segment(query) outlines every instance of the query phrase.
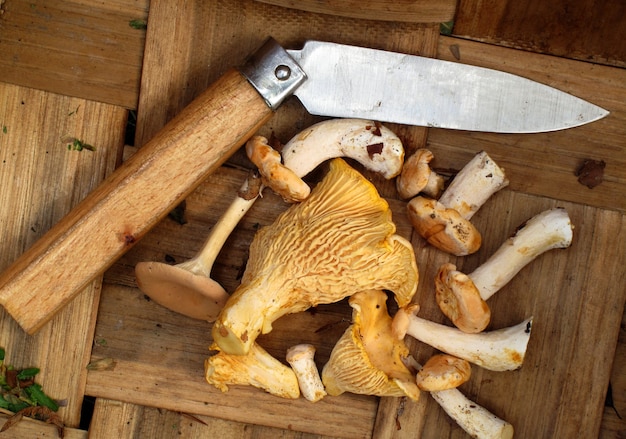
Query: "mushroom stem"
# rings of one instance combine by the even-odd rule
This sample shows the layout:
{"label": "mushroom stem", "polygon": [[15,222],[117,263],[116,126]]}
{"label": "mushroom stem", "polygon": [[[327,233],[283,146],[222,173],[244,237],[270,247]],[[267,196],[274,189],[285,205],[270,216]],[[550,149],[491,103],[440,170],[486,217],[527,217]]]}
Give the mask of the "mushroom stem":
{"label": "mushroom stem", "polygon": [[288,349],[286,355],[286,360],[291,366],[298,380],[300,390],[304,398],[312,402],[316,402],[323,398],[327,394],[321,379],[316,365],[314,361],[315,347],[309,344],[299,344]]}
{"label": "mushroom stem", "polygon": [[506,371],[518,369],[522,365],[530,337],[532,325],[532,317],[514,326],[497,330],[475,334],[466,333],[458,329],[426,320],[415,315],[410,308],[400,308],[394,317],[393,326],[396,337],[400,339],[407,334],[418,340],[446,353],[466,360],[489,370],[498,371]]}
{"label": "mushroom stem", "polygon": [[454,388],[445,390],[430,392],[431,396],[458,425],[473,438],[482,439],[509,439],[513,438],[514,430],[513,426],[509,423],[501,419],[483,407],[470,400],[457,389]]}
{"label": "mushroom stem", "polygon": [[259,195],[258,192],[250,198],[240,196],[248,190],[250,183],[248,178],[244,183],[236,197],[212,228],[201,250],[195,257],[177,265],[181,268],[198,275],[209,277],[214,263],[218,255],[231,233],[255,202]]}
{"label": "mushroom stem", "polygon": [[509,182],[504,173],[503,169],[499,167],[496,163],[485,151],[481,151],[474,156],[462,169],[454,178],[451,183],[439,198],[439,202],[448,208],[456,210],[464,219],[469,220],[494,193],[507,186]]}
{"label": "mushroom stem", "polygon": [[566,210],[561,208],[554,208],[542,212],[527,221],[512,237],[508,238],[488,260],[468,275],[484,300],[488,299],[505,285],[523,268],[541,254],[552,249],[569,247],[573,237],[573,226]]}
{"label": "mushroom stem", "polygon": [[376,122],[370,120],[356,119],[330,119],[313,125],[293,137],[282,149],[283,164],[299,176],[306,175],[326,160],[337,157],[348,157],[354,159],[370,170],[381,174],[384,178],[389,179],[400,174],[404,160],[404,150],[401,140],[391,130]]}
{"label": "mushroom stem", "polygon": [[[225,289],[217,282],[210,278],[211,270],[219,252],[229,235],[254,202],[259,195],[260,185],[252,184],[256,177],[248,177],[242,186],[238,195],[226,211],[214,226],[202,249],[191,260],[175,265],[171,265],[154,261],[138,263],[135,268],[137,285],[143,292],[157,303],[171,310],[195,319],[213,321],[225,304],[229,296]],[[243,198],[242,194],[250,194]]]}

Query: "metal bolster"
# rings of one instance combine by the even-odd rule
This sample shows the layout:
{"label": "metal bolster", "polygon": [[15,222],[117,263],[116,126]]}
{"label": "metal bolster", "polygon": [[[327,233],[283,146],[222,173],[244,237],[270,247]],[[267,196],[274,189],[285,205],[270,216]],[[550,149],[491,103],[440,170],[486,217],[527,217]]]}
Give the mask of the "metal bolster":
{"label": "metal bolster", "polygon": [[297,63],[274,39],[270,38],[264,43],[262,47],[249,58],[240,71],[265,100],[269,107],[274,110],[306,80],[306,74]]}

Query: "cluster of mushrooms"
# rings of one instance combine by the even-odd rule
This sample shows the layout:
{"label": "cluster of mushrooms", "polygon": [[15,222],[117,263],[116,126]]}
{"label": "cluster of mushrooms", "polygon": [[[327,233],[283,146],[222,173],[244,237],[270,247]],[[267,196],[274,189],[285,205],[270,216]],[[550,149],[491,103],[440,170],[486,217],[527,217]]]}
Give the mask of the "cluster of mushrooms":
{"label": "cluster of mushrooms", "polygon": [[[469,220],[491,196],[509,183],[503,171],[484,151],[476,155],[454,178],[444,191],[445,179],[429,167],[433,153],[419,149],[405,161],[403,144],[391,130],[373,121],[354,119],[332,119],[313,125],[291,139],[278,153],[259,135],[247,142],[245,150],[261,176],[251,174],[226,212],[212,230],[202,250],[192,259],[177,266],[145,261],[136,265],[137,286],[156,302],[184,315],[213,322],[211,350],[217,352],[205,361],[206,381],[225,392],[229,385],[251,385],[283,398],[303,397],[312,402],[345,392],[416,399],[426,390],[471,437],[498,438],[513,437],[513,426],[465,397],[457,388],[471,377],[471,363],[495,371],[515,370],[522,365],[531,331],[532,316],[514,326],[485,332],[491,316],[487,301],[533,259],[550,249],[570,246],[573,226],[565,209],[556,208],[542,212],[526,222],[481,266],[467,275],[448,262],[440,268],[434,282],[436,302],[455,327],[436,323],[418,317],[419,306],[412,302],[420,278],[412,244],[397,234],[388,204],[378,193],[376,187],[340,157],[348,157],[388,179],[395,178],[399,195],[408,200],[407,211],[414,229],[432,246],[456,256],[472,254],[481,247],[481,235]],[[287,365],[270,355],[256,341],[259,335],[269,333],[277,318],[323,304],[334,303],[346,298],[352,309],[352,323],[336,344],[320,374],[314,360],[315,347],[304,343],[287,350]],[[247,265],[240,286],[231,294],[210,278],[212,266],[225,240],[267,186],[293,204],[270,225],[260,229],[251,243]],[[407,335],[441,350],[422,366],[416,362],[404,341]],[[329,171],[312,190],[301,178],[329,159]],[[387,308],[387,292],[392,292],[399,309],[392,317]]]}

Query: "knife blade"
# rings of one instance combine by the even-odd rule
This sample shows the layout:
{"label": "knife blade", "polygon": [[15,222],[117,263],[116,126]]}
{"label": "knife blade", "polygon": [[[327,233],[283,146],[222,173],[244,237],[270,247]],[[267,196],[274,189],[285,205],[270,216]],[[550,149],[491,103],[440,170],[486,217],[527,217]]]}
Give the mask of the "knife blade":
{"label": "knife blade", "polygon": [[[397,94],[406,93],[405,89],[394,89],[404,82],[396,76],[407,74],[407,70],[396,68],[413,58],[398,54],[389,54],[395,61],[385,67],[380,65],[386,58],[367,59],[373,52],[365,51],[366,57],[360,61],[360,66],[379,70],[374,83],[365,73],[351,79],[345,75],[356,74],[355,69],[340,63],[353,63],[354,48],[336,45],[331,47],[335,54],[346,49],[350,55],[332,60],[326,69],[318,69],[317,63],[328,63],[322,50],[310,50],[316,45],[306,44],[302,51],[287,51],[271,39],[240,69],[228,71],[164,127],[132,157],[123,164],[0,275],[0,304],[27,333],[34,334],[74,297],[125,253],[271,118],[274,109],[295,92],[309,111],[340,118],[345,107],[352,109],[351,116],[373,118],[372,107],[380,108],[378,121],[396,122],[393,107],[400,102]],[[443,121],[426,117],[423,123],[438,126],[450,125],[455,117],[466,117],[461,111],[475,111],[480,105],[497,105],[496,116],[506,107],[505,117],[515,117],[505,99],[489,100],[489,92],[466,97],[462,106],[446,97],[447,106],[436,113]],[[464,76],[439,79],[464,89],[481,77],[476,67],[463,67]],[[564,107],[570,105],[558,93],[548,106],[553,113],[567,114]],[[590,116],[593,111],[579,106],[575,114],[580,115],[579,124],[602,117],[606,112]],[[453,128],[468,129],[492,126],[508,126],[501,122],[479,125],[474,121],[470,123],[459,123]],[[380,93],[374,101],[357,100],[359,93],[369,94]],[[410,97],[425,107],[434,105],[417,94]],[[418,80],[432,82],[439,74],[431,69],[429,79],[423,79],[414,71]],[[407,106],[399,111],[416,112],[415,106]],[[319,109],[314,107],[317,93],[317,101],[325,102]],[[417,124],[418,120],[409,119],[406,123]],[[428,98],[439,98],[440,91]],[[508,97],[507,91],[495,89]],[[484,98],[485,103],[471,101]],[[481,117],[487,120],[493,112]]]}
{"label": "knife blade", "polygon": [[348,118],[361,118],[412,125],[464,130],[504,133],[531,133],[553,131],[579,126],[606,117],[607,111],[584,100],[543,84],[515,75],[495,70],[418,56],[310,40],[301,50],[286,50],[306,72],[308,79],[294,93],[311,114]]}

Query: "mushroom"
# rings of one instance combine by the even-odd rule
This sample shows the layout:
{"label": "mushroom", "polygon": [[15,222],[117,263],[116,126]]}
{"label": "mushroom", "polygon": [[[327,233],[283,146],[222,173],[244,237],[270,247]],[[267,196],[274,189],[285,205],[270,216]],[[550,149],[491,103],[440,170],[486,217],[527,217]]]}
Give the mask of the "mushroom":
{"label": "mushroom", "polygon": [[205,378],[208,383],[213,385],[223,392],[228,391],[228,385],[250,385],[264,390],[273,395],[285,398],[296,399],[300,394],[298,380],[293,370],[276,359],[258,344],[254,343],[247,355],[230,355],[220,351],[219,346],[213,344],[210,349],[219,351],[205,360]]}
{"label": "mushroom", "polygon": [[416,383],[420,390],[431,392],[455,388],[468,381],[471,375],[471,366],[468,361],[448,354],[436,354],[431,357],[418,372],[416,376]]}
{"label": "mushroom", "polygon": [[498,371],[515,370],[522,366],[531,332],[532,326],[532,317],[525,320],[513,326],[496,330],[474,334],[466,333],[458,329],[424,319],[415,315],[417,307],[412,305],[398,309],[393,321],[393,330],[396,338],[401,339],[408,335],[443,352],[468,361],[489,370]]}
{"label": "mushroom", "polygon": [[404,199],[408,199],[414,197],[420,193],[422,193],[434,199],[438,199],[443,190],[445,181],[443,177],[430,168],[429,164],[434,158],[433,153],[429,150],[421,148],[415,151],[405,162],[401,172],[396,181],[396,185],[399,195]]}
{"label": "mushroom", "polygon": [[468,398],[460,391],[456,388],[446,390],[436,391],[430,393],[433,398],[458,425],[473,438],[480,439],[512,439],[514,434],[514,429],[512,425],[489,411]]}
{"label": "mushroom", "polygon": [[[360,119],[330,119],[313,125],[293,137],[282,149],[283,163],[290,169],[298,175],[306,175],[321,163],[329,159],[337,157],[348,157],[357,161],[368,169],[381,174],[384,178],[389,179],[400,174],[404,160],[404,150],[401,140],[389,129],[377,122]],[[305,149],[307,153],[301,154],[300,149]]]}
{"label": "mushroom", "polygon": [[419,196],[409,201],[407,205],[408,218],[415,229],[428,243],[441,250],[457,256],[463,256],[474,253],[479,249],[482,243],[482,238],[480,233],[470,221],[463,218],[456,210],[447,208],[442,203],[430,198]]}
{"label": "mushroom", "polygon": [[418,196],[411,200],[407,206],[409,218],[416,231],[433,246],[456,256],[463,256],[476,252],[481,246],[481,236],[477,229],[471,224],[470,219],[479,209],[494,193],[507,186],[509,182],[503,171],[491,158],[486,152],[482,151],[474,156],[455,177],[451,183],[438,200]]}
{"label": "mushroom", "polygon": [[419,398],[419,390],[416,384],[414,374],[403,362],[409,355],[408,348],[401,339],[394,338],[392,331],[392,319],[388,313],[386,304],[387,296],[385,292],[378,290],[358,292],[350,297],[349,303],[353,310],[353,323],[346,330],[333,349],[329,359],[322,371],[322,380],[329,395],[339,395],[345,392],[381,396],[407,396],[415,401]]}
{"label": "mushroom", "polygon": [[190,317],[211,322],[215,320],[219,312],[225,304],[229,296],[225,289],[217,282],[209,277],[215,260],[229,235],[255,201],[259,194],[260,184],[258,177],[249,176],[244,183],[235,199],[230,205],[227,210],[213,227],[202,249],[192,259],[176,265],[171,265],[154,261],[138,263],[135,268],[136,279],[139,289],[156,302],[169,309]]}
{"label": "mushroom", "polygon": [[[509,423],[503,420],[468,398],[456,387],[453,387],[448,389],[429,392],[432,397],[457,424],[473,438],[480,439],[512,439],[514,431],[513,426]],[[416,369],[423,370],[426,366],[422,367],[411,355],[407,359],[407,363]]]}
{"label": "mushroom", "polygon": [[310,187],[299,177],[301,176],[282,164],[280,153],[272,148],[265,137],[259,136],[253,136],[246,144],[246,152],[248,157],[258,168],[263,180],[263,184],[269,187],[282,197],[288,202],[299,202],[307,198],[310,193]]}
{"label": "mushroom", "polygon": [[[288,158],[289,166],[298,166],[295,172],[280,163],[280,154],[268,145],[267,139],[257,135],[247,142],[245,151],[258,168],[263,177],[263,182],[289,201],[300,201],[308,196],[310,188],[301,178],[328,158],[346,156],[357,160],[368,169],[380,172],[386,177],[399,174],[402,166],[404,151],[399,138],[389,130],[367,121],[352,121],[348,124],[333,120],[316,124],[315,129],[308,129],[296,136],[290,143]],[[212,230],[202,250],[191,260],[174,266],[155,262],[140,262],[135,269],[137,282],[140,289],[157,303],[183,315],[213,322],[229,296],[223,287],[210,278],[211,269],[225,241],[255,201],[262,189],[259,179],[245,181],[237,197]],[[380,157],[376,153],[372,159],[367,152],[371,149],[371,137],[377,135],[382,149]],[[337,130],[342,128],[349,130],[342,134],[353,140],[338,147],[335,137],[341,134]],[[355,135],[355,126],[367,127],[376,134],[367,135]],[[334,136],[323,137],[330,133]],[[316,135],[310,136],[312,130]],[[325,154],[318,153],[325,150]]]}
{"label": "mushroom", "polygon": [[299,344],[288,349],[286,355],[286,360],[291,366],[296,375],[299,384],[300,390],[304,398],[312,402],[316,402],[323,398],[327,394],[321,379],[316,365],[314,361],[315,347],[309,344]]}
{"label": "mushroom", "polygon": [[573,227],[567,211],[561,208],[552,208],[544,211],[534,216],[519,228],[514,235],[507,239],[489,259],[471,273],[467,275],[457,270],[455,265],[448,263],[441,266],[435,279],[436,300],[443,313],[460,329],[466,332],[480,332],[486,328],[490,320],[490,311],[486,301],[506,284],[523,268],[540,255],[551,249],[570,247],[573,236]]}
{"label": "mushroom", "polygon": [[417,288],[418,274],[414,251],[410,242],[396,234],[388,203],[378,195],[376,187],[341,159],[333,159],[329,171],[304,202],[293,205],[279,216],[272,225],[261,228],[251,243],[248,262],[240,285],[230,298],[220,313],[212,329],[213,339],[225,353],[245,354],[259,334],[271,332],[273,321],[286,314],[302,311],[322,303],[333,303],[364,289],[385,289],[394,292],[397,303],[402,306],[409,303]]}

